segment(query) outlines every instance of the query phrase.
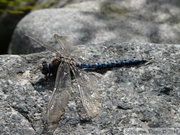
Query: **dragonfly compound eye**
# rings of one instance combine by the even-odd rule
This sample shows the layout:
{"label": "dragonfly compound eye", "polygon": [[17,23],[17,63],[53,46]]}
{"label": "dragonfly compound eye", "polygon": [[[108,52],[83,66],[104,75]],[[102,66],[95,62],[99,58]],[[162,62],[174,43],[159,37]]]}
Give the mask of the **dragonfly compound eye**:
{"label": "dragonfly compound eye", "polygon": [[49,64],[47,61],[43,61],[42,63],[41,72],[45,75],[49,74],[50,73],[50,69]]}

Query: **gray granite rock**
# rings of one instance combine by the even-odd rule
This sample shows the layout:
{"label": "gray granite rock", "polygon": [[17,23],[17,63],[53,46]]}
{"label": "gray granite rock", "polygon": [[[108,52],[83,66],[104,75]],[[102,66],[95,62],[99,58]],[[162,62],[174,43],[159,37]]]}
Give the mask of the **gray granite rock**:
{"label": "gray granite rock", "polygon": [[17,26],[14,32],[9,50],[9,53],[18,54],[24,54],[36,52],[43,50],[38,47],[32,42],[28,40],[24,40],[24,34],[27,34],[40,40],[45,42],[49,42],[52,37],[55,33],[63,36],[67,36],[67,40],[77,45],[80,44],[95,44],[102,43],[106,41],[111,41],[118,40],[122,42],[145,43],[158,43],[175,44],[180,43],[179,17],[180,11],[178,6],[179,2],[178,0],[172,1],[168,0],[161,2],[161,0],[157,1],[146,1],[142,0],[136,1],[132,0],[128,1],[118,1],[114,0],[110,1],[105,0],[99,1],[90,1],[86,0],[88,1],[78,2],[73,4],[69,4],[63,8],[59,9],[48,9],[40,10],[32,12],[21,20]]}
{"label": "gray granite rock", "polygon": [[[73,54],[78,61],[89,63],[98,62],[109,60],[137,57],[138,59],[142,57],[146,59],[152,58],[148,63],[140,65],[135,65],[130,67],[112,68],[114,69],[95,71],[99,76],[98,82],[100,86],[101,104],[101,110],[98,116],[87,122],[85,121],[80,121],[73,95],[59,123],[59,125],[53,134],[122,134],[125,128],[141,128],[146,129],[151,128],[180,128],[180,114],[179,110],[180,106],[180,96],[179,92],[180,86],[180,45],[162,44],[151,44],[121,43],[121,40],[107,43],[95,45],[79,46],[79,49],[81,53]],[[43,59],[51,60],[55,55],[50,52],[43,52],[27,55],[6,55],[0,56],[0,93],[1,105],[0,114],[1,119],[0,128],[0,134],[29,134],[27,135],[41,134],[43,130],[43,117],[54,86],[54,79],[50,77],[47,81],[39,71],[35,71]]]}

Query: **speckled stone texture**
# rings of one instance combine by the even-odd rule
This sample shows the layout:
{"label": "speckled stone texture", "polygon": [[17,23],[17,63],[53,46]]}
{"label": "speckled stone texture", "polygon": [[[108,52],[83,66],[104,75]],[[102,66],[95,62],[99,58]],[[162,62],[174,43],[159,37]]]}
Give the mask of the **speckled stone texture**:
{"label": "speckled stone texture", "polygon": [[[88,63],[101,62],[108,60],[131,58],[143,58],[149,60],[146,64],[117,68],[105,70],[94,71],[97,75],[98,83],[100,87],[101,103],[101,110],[98,116],[87,122],[85,121],[80,121],[73,95],[59,123],[59,125],[53,134],[68,134],[72,133],[77,134],[122,134],[124,128],[134,127],[135,128],[162,128],[175,127],[180,128],[180,113],[179,109],[180,97],[180,45],[162,44],[153,44],[149,43],[145,44],[129,43],[122,43],[119,41],[115,41],[102,44],[83,46],[78,46],[79,53],[70,54],[79,61]],[[47,104],[51,96],[54,85],[54,78],[52,77],[46,80],[39,70],[35,71],[43,59],[51,60],[56,55],[48,51],[49,52],[44,52],[26,55],[4,55],[0,56],[0,120],[0,134],[9,134],[28,135],[41,134],[43,130],[43,119]]]}

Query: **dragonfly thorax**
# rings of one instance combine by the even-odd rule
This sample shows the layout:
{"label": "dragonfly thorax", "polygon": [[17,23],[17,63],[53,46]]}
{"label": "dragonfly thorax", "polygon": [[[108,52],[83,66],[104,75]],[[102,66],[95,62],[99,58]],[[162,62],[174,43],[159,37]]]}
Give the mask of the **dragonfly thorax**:
{"label": "dragonfly thorax", "polygon": [[68,63],[68,65],[75,65],[75,63],[74,59],[63,57],[57,57],[53,59],[51,63],[46,62],[48,61],[43,61],[42,64],[41,70],[42,74],[46,75],[50,74],[49,75],[51,74],[56,75],[58,67],[59,67],[60,63]]}

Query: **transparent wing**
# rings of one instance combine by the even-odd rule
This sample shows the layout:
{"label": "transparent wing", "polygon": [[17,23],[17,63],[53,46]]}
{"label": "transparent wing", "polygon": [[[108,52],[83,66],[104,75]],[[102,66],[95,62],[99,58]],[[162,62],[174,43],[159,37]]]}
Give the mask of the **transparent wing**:
{"label": "transparent wing", "polygon": [[82,71],[83,72],[79,72],[79,70],[77,74],[77,68],[72,68],[74,69],[70,69],[72,70],[78,85],[78,87],[80,94],[83,106],[85,108],[86,112],[90,118],[92,118],[99,114],[101,102],[100,104],[100,98],[98,86],[97,81],[94,75],[86,74],[86,72]]}
{"label": "transparent wing", "polygon": [[60,53],[55,49],[57,48],[53,48],[53,47],[46,44],[30,36],[25,34],[25,36],[29,37],[30,39],[42,46],[55,53],[60,56]]}
{"label": "transparent wing", "polygon": [[64,112],[69,100],[69,98],[71,95],[71,83],[70,68],[68,64],[63,62],[59,65],[56,77],[55,87],[52,95],[48,105],[47,108],[46,116],[46,120],[49,126],[50,126],[50,130],[55,130],[58,125],[58,124],[60,120],[61,116]]}
{"label": "transparent wing", "polygon": [[63,37],[56,34],[54,36],[55,40],[59,43],[64,51],[65,53],[66,51],[66,55],[72,54],[71,53],[75,50],[77,50],[77,47],[74,45],[65,40]]}

